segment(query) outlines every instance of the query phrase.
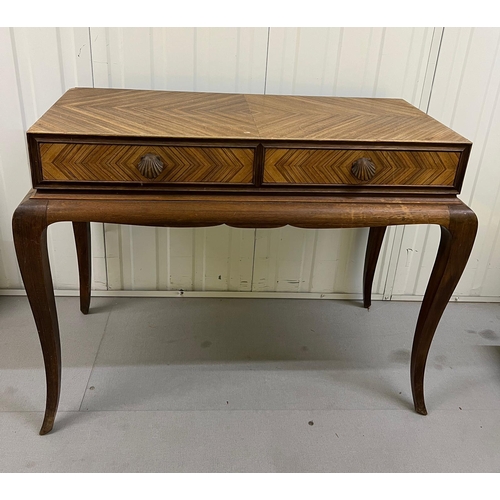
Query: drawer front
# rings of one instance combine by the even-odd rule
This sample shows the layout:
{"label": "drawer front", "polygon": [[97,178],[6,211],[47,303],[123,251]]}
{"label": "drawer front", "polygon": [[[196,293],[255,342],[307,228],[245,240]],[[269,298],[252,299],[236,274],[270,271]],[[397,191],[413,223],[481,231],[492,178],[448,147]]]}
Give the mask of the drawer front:
{"label": "drawer front", "polygon": [[[453,186],[460,156],[460,152],[413,151],[338,150],[290,149],[270,148],[265,151],[264,174],[264,184],[354,185]],[[362,158],[368,158],[373,170],[366,175],[358,173],[359,179],[352,170],[353,163]],[[366,168],[362,164],[361,169]]]}
{"label": "drawer front", "polygon": [[81,144],[42,143],[40,149],[42,176],[43,181],[129,182],[176,183],[207,183],[252,184],[253,178],[254,148],[231,148],[209,147],[105,145]]}

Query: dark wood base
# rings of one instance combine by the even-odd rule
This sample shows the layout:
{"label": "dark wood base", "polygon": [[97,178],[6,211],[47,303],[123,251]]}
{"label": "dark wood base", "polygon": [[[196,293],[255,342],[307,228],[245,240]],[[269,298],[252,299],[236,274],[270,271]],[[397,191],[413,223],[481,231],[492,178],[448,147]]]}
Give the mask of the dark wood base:
{"label": "dark wood base", "polygon": [[441,226],[441,241],[434,266],[421,308],[415,332],[411,358],[410,377],[416,413],[427,414],[424,399],[424,375],[426,360],[434,334],[443,312],[461,276],[470,255],[477,229],[476,215],[456,197],[395,199],[375,197],[307,197],[303,196],[271,198],[257,195],[240,196],[190,195],[121,195],[43,194],[32,191],[15,211],[13,218],[13,233],[18,261],[40,339],[45,365],[47,385],[46,411],[40,434],[46,434],[52,429],[57,412],[61,383],[61,353],[57,315],[47,250],[46,229],[48,225],[61,221],[73,221],[80,276],[80,308],[84,314],[88,313],[90,300],[90,222],[118,223],[155,226],[184,227],[198,227],[225,224],[235,227],[280,227],[287,224],[303,228],[329,228],[370,227],[365,263],[363,288],[364,306],[369,307],[371,303],[371,289],[377,261],[387,225],[418,224],[437,224]]}

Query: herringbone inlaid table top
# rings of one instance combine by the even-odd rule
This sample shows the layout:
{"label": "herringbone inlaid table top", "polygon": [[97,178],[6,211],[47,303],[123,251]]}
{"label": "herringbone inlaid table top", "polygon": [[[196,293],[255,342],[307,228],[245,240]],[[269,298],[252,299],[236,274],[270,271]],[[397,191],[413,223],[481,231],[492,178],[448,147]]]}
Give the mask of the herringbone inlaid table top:
{"label": "herringbone inlaid table top", "polygon": [[346,141],[373,141],[443,143],[468,142],[461,136],[401,99],[386,99],[298,96],[176,92],[139,90],[75,88],[67,92],[29,129],[30,133],[149,137],[289,140]]}

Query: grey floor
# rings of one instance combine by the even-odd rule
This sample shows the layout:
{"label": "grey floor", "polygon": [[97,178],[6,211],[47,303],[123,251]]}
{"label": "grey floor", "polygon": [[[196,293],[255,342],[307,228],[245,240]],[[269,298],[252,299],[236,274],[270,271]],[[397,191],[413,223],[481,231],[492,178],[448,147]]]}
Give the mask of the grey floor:
{"label": "grey floor", "polygon": [[89,316],[79,314],[77,298],[57,298],[63,355],[63,381],[60,408],[53,433],[42,437],[37,434],[43,418],[45,386],[40,347],[26,297],[0,297],[0,472],[466,472],[500,472],[500,304],[450,304],[442,320],[429,355],[425,389],[429,416],[416,415],[412,409],[409,379],[409,360],[413,331],[420,303],[376,302],[368,312],[356,302],[300,300],[165,298],[93,298]]}

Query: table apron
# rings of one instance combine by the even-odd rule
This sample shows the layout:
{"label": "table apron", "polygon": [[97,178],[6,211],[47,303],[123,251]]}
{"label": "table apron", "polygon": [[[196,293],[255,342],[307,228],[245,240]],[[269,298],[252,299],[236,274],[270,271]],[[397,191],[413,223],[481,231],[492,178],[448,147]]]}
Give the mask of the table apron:
{"label": "table apron", "polygon": [[243,228],[270,228],[288,225],[303,228],[340,228],[369,227],[411,224],[437,224],[448,227],[450,216],[450,208],[461,210],[455,197],[451,203],[424,203],[420,202],[390,203],[314,202],[258,201],[216,201],[212,200],[188,201],[175,200],[167,201],[135,200],[131,201],[87,200],[49,200],[47,204],[47,223],[66,221],[97,222],[168,227],[205,227],[221,225]]}

